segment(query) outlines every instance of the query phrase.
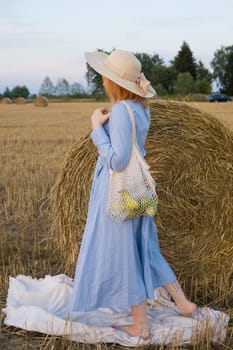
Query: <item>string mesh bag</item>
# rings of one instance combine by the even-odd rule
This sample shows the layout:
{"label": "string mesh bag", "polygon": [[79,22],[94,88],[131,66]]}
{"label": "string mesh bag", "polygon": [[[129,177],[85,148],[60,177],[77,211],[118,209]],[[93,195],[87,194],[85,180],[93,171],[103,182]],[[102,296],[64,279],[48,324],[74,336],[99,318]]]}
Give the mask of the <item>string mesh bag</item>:
{"label": "string mesh bag", "polygon": [[137,143],[135,121],[133,113],[130,107],[127,103],[123,102],[127,108],[132,126],[132,147],[130,159],[125,169],[121,171],[117,172],[110,169],[110,184],[109,197],[107,211],[111,218],[118,222],[144,215],[153,216],[157,213],[158,198],[156,191],[156,184],[149,171],[149,166],[143,157]]}

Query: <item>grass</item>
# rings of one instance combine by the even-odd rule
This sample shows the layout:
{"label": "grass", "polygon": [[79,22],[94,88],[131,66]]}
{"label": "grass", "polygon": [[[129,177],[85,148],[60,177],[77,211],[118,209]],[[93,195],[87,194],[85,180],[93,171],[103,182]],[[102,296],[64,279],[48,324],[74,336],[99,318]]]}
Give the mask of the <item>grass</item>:
{"label": "grass", "polygon": [[[1,168],[0,189],[0,226],[1,230],[0,241],[0,307],[4,307],[7,293],[9,275],[28,274],[37,277],[42,277],[46,274],[55,274],[64,272],[59,269],[53,256],[48,249],[47,236],[51,222],[49,207],[46,198],[61,168],[65,154],[78,139],[90,131],[90,116],[93,109],[100,107],[103,103],[73,103],[53,103],[47,108],[35,108],[32,104],[20,105],[0,105],[0,142],[1,146],[0,159]],[[98,344],[94,345],[76,344],[61,337],[52,337],[5,326],[1,321],[0,336],[0,349],[81,349],[110,349],[123,348],[114,344]],[[205,111],[213,113],[229,127],[233,129],[233,103],[220,104],[200,103],[192,102],[191,105]],[[214,349],[232,349],[233,329],[231,324],[229,329],[227,342],[223,345],[219,344],[212,347]],[[227,305],[222,305],[222,309],[226,309]],[[1,312],[0,316],[2,321],[4,316]]]}

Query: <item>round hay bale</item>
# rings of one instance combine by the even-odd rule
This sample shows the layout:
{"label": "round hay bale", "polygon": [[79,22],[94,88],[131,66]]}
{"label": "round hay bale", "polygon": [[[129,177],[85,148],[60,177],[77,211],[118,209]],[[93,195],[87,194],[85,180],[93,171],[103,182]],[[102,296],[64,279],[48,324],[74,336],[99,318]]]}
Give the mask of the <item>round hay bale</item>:
{"label": "round hay bale", "polygon": [[11,104],[12,102],[12,100],[10,98],[6,97],[7,98],[3,98],[1,101],[1,104]]}
{"label": "round hay bale", "polygon": [[[229,300],[231,289],[231,278],[233,271],[233,133],[214,117],[190,107],[186,104],[172,101],[151,101],[151,126],[145,147],[147,152],[147,160],[151,167],[151,172],[156,181],[159,200],[158,212],[155,218],[159,236],[161,250],[177,274],[190,298],[201,303],[211,303]],[[53,217],[52,232],[56,233],[54,250],[58,249],[62,268],[69,274],[73,273],[85,223],[90,189],[97,153],[88,135],[75,144],[67,155],[60,174],[51,192],[51,200]]]}
{"label": "round hay bale", "polygon": [[37,97],[34,101],[34,105],[37,107],[47,107],[48,105],[48,100],[47,98],[43,96],[41,96]]}
{"label": "round hay bale", "polygon": [[18,104],[25,104],[26,103],[26,99],[23,97],[19,97],[15,99],[15,103]]}

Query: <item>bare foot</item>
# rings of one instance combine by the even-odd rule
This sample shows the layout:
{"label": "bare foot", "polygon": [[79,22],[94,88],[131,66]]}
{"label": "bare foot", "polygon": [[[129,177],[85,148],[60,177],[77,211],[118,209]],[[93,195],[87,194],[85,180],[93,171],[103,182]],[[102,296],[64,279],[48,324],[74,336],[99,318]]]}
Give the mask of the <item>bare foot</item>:
{"label": "bare foot", "polygon": [[185,302],[187,303],[181,305],[177,304],[177,307],[180,314],[184,316],[191,317],[193,313],[197,310],[197,305],[189,301]]}
{"label": "bare foot", "polygon": [[131,336],[136,337],[134,336],[140,337],[146,340],[152,338],[152,334],[150,334],[147,327],[141,326],[130,325],[127,325],[123,326],[112,326],[112,327],[123,331],[127,333]]}

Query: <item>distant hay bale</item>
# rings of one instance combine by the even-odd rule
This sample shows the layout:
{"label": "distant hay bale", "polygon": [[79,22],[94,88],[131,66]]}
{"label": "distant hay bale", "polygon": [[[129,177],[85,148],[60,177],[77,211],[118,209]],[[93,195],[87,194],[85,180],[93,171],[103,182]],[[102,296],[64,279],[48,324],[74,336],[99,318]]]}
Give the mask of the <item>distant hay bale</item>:
{"label": "distant hay bale", "polygon": [[26,99],[23,97],[19,97],[15,99],[15,103],[18,104],[25,104],[26,103]]}
{"label": "distant hay bale", "polygon": [[47,107],[48,105],[48,100],[47,98],[43,96],[41,96],[37,97],[34,101],[34,105],[37,107]]}
{"label": "distant hay bale", "polygon": [[13,101],[9,98],[4,98],[1,100],[1,104],[11,104],[12,102]]}
{"label": "distant hay bale", "polygon": [[[233,271],[233,133],[214,117],[202,112],[183,103],[171,101],[152,101],[151,106],[151,126],[145,147],[147,152],[147,160],[151,167],[151,172],[157,183],[157,191],[159,198],[158,213],[155,218],[158,230],[161,250],[177,274],[189,295],[194,300],[200,297],[201,303],[224,301],[229,300],[232,288],[231,278]],[[75,144],[67,155],[60,174],[51,192],[51,200],[53,217],[52,232],[56,233],[54,243],[59,252],[62,267],[69,274],[73,273],[85,223],[90,190],[97,153],[88,135]]]}

